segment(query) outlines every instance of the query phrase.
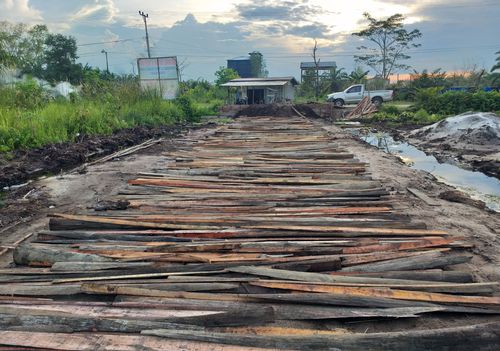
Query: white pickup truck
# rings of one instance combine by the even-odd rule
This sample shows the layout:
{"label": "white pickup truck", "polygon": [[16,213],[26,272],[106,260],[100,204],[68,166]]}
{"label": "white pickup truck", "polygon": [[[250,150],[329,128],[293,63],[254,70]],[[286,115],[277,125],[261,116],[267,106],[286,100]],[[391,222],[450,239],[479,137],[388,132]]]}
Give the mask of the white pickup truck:
{"label": "white pickup truck", "polygon": [[382,90],[366,91],[364,84],[356,84],[358,85],[353,85],[341,92],[335,92],[331,94],[327,95],[327,101],[333,102],[336,107],[341,107],[345,104],[354,103],[358,103],[366,96],[370,97],[372,102],[377,106],[381,105],[384,101],[391,101],[393,97],[393,90]]}

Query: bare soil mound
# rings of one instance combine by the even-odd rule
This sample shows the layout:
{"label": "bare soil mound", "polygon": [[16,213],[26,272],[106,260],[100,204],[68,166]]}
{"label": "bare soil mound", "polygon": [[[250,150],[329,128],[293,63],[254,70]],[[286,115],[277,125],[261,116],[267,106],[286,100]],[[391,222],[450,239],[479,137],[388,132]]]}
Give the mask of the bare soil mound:
{"label": "bare soil mound", "polygon": [[256,104],[254,105],[249,105],[238,112],[237,116],[247,116],[251,117],[262,116],[267,116],[284,117],[296,115],[292,108],[292,105],[286,104],[262,104],[258,105]]}
{"label": "bare soil mound", "polygon": [[450,117],[431,125],[414,130],[406,135],[411,143],[418,146],[442,161],[455,160],[463,164],[468,165],[473,169],[481,171],[486,174],[500,178],[500,117],[494,113],[474,112],[469,112],[455,116]]}
{"label": "bare soil mound", "polygon": [[274,104],[250,105],[244,108],[237,113],[237,116],[248,116],[250,117],[263,116],[286,117],[296,115],[296,112],[292,109],[294,108],[303,115],[309,118],[316,118],[332,120],[341,119],[348,110],[336,108],[331,104],[325,103],[308,103],[304,104],[296,104],[292,105],[288,104]]}
{"label": "bare soil mound", "polygon": [[437,142],[446,141],[450,143],[464,143],[482,145],[500,145],[500,117],[493,113],[481,113],[469,112],[455,116],[447,118],[434,124],[415,130],[409,135],[420,138],[424,141],[431,142]]}

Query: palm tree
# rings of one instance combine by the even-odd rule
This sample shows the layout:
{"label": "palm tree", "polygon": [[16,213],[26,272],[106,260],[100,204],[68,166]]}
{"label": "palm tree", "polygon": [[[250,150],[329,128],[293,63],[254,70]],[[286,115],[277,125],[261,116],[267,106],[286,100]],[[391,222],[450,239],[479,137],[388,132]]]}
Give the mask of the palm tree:
{"label": "palm tree", "polygon": [[498,55],[495,63],[491,69],[490,72],[492,73],[488,76],[491,80],[491,84],[493,85],[497,84],[498,81],[500,81],[500,72],[495,72],[498,70],[500,70],[500,51],[498,51],[494,54]]}
{"label": "palm tree", "polygon": [[342,89],[344,83],[349,79],[349,75],[345,72],[344,68],[333,68],[327,73],[322,77],[322,82],[324,82],[323,88],[324,92],[333,92],[338,91]]}
{"label": "palm tree", "polygon": [[499,55],[496,59],[496,63],[494,65],[491,69],[490,72],[494,72],[496,70],[500,70],[500,51],[498,51],[494,54]]}
{"label": "palm tree", "polygon": [[352,84],[361,84],[365,82],[366,82],[369,71],[365,71],[364,72],[362,68],[358,66],[349,74],[349,79]]}

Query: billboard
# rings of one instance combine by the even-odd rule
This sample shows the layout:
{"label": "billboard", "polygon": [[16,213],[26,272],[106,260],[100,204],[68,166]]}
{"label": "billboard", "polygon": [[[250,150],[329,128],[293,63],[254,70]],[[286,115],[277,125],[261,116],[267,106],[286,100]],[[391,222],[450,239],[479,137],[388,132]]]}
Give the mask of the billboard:
{"label": "billboard", "polygon": [[156,90],[165,99],[174,99],[177,95],[179,87],[179,79],[177,61],[177,57],[160,57],[158,58],[139,58],[137,61],[141,87],[144,90]]}

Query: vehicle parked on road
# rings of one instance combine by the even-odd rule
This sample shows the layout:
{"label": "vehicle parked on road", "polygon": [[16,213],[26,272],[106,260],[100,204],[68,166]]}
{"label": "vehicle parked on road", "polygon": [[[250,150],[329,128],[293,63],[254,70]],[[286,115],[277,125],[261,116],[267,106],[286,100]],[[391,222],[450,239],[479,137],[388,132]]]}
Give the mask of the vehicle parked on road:
{"label": "vehicle parked on road", "polygon": [[378,106],[387,101],[391,101],[393,98],[393,90],[379,90],[367,91],[364,84],[357,84],[349,87],[341,92],[336,92],[332,93],[327,96],[327,101],[333,102],[335,106],[340,107],[344,106],[346,104],[358,103],[366,96],[368,96],[374,104]]}

